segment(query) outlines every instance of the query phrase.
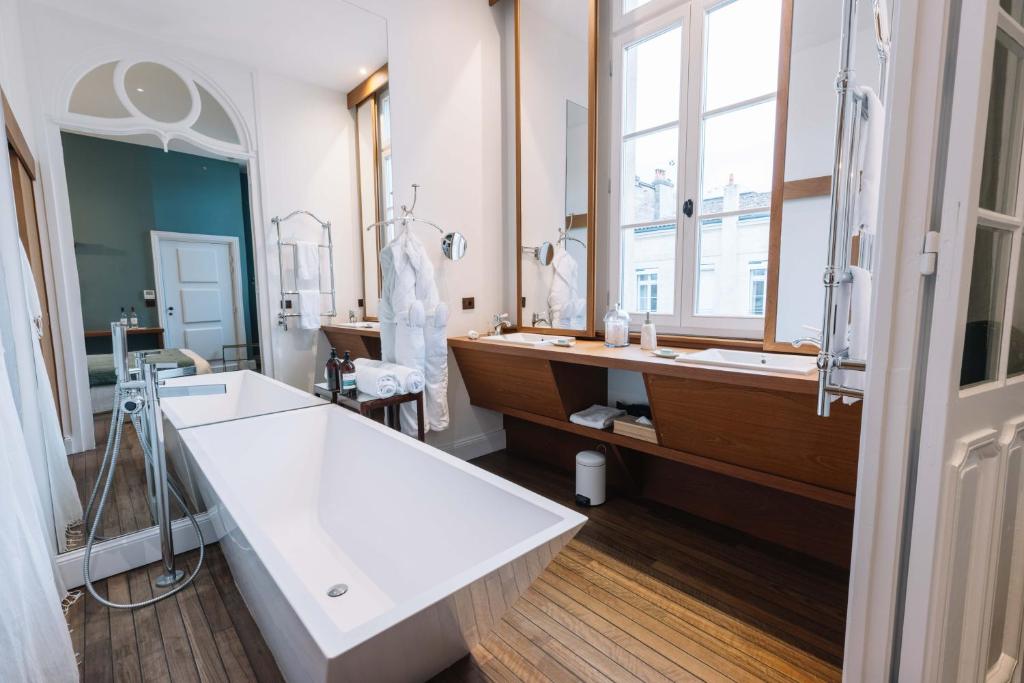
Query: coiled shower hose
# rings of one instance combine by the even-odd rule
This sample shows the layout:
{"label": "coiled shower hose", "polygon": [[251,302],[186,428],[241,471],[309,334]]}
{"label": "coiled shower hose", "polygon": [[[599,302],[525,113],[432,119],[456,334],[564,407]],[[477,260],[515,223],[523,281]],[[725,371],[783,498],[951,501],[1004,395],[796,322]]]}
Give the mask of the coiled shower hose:
{"label": "coiled shower hose", "polygon": [[[90,569],[92,548],[98,537],[99,526],[114,479],[121,442],[125,412],[122,408],[124,394],[118,387],[115,391],[111,425],[104,456],[86,510],[85,519],[87,524],[95,502],[97,508],[86,541],[83,571],[84,584],[89,593],[99,602],[107,607],[119,609],[135,609],[148,606],[174,595],[190,585],[199,572],[205,557],[204,540],[200,526],[173,482],[168,478],[166,482],[167,487],[189,519],[196,532],[199,543],[199,556],[195,567],[188,577],[170,590],[148,600],[121,604],[112,602],[99,595],[91,582]],[[130,413],[133,426],[136,430],[145,459],[152,465],[154,461],[141,419],[136,413]],[[97,502],[96,498],[101,480],[105,482]]]}

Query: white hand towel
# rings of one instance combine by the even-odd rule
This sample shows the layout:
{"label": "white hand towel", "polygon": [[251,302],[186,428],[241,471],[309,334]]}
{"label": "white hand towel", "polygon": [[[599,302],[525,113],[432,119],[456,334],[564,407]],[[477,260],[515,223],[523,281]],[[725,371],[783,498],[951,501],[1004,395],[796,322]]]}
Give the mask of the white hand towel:
{"label": "white hand towel", "polygon": [[398,392],[403,393],[417,393],[424,390],[425,383],[424,374],[420,370],[384,361],[365,358],[359,358],[354,361],[358,371],[361,367],[379,368],[389,372],[395,377],[398,383]]}
{"label": "white hand towel", "polygon": [[570,416],[570,421],[576,424],[597,429],[605,429],[610,426],[615,418],[624,415],[625,411],[601,405],[594,405],[589,408],[575,413]]}
{"label": "white hand towel", "polygon": [[362,364],[356,362],[356,385],[359,392],[379,398],[389,398],[399,392],[399,383],[394,373],[388,369]]}
{"label": "white hand towel", "polygon": [[[423,328],[425,317],[423,305],[420,301],[414,301],[407,310],[398,314],[394,344],[395,352],[395,362],[408,367],[417,369],[423,372],[425,367],[425,346]],[[400,406],[400,414],[402,430],[405,434],[413,435],[417,433],[417,422],[416,405],[412,403],[405,403]]]}
{"label": "white hand towel", "polygon": [[[851,266],[852,281],[849,356],[854,359],[866,359],[868,354],[868,343],[870,335],[870,318],[872,291],[872,276],[870,272],[857,266]],[[846,386],[861,390],[865,389],[865,371],[842,371],[842,377]],[[849,397],[844,397],[844,404],[851,404],[860,399]]]}
{"label": "white hand towel", "polygon": [[297,241],[295,248],[295,272],[297,288],[298,290],[315,288],[319,289],[319,281],[320,259],[319,248],[316,243],[304,241]]}
{"label": "white hand towel", "polygon": [[320,313],[321,296],[319,290],[299,290],[298,297],[299,328],[305,330],[314,330],[319,329],[321,324]]}

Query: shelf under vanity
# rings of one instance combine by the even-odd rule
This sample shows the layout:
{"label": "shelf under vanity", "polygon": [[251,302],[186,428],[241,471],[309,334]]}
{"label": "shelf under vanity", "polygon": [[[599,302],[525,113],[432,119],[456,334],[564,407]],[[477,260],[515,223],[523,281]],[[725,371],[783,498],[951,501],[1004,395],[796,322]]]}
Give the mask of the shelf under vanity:
{"label": "shelf under vanity", "polygon": [[[599,341],[578,341],[571,347],[526,348],[460,337],[448,339],[473,404],[505,414],[510,450],[529,452],[567,468],[576,449],[605,444],[623,486],[643,495],[836,564],[847,565],[855,495],[861,404],[835,406],[832,420],[823,420],[815,415],[816,378],[773,372],[693,365],[656,357],[634,345],[612,350]],[[641,372],[652,412],[658,443],[570,423],[569,415],[588,406],[607,403],[608,369]]]}

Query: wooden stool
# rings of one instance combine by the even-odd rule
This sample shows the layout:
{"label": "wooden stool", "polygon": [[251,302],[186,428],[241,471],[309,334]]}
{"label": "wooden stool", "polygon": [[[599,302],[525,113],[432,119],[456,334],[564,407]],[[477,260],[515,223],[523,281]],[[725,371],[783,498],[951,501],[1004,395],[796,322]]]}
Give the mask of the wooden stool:
{"label": "wooden stool", "polygon": [[336,394],[332,400],[339,405],[367,417],[372,417],[373,412],[379,409],[384,409],[384,424],[396,430],[401,430],[399,406],[404,403],[415,402],[417,410],[417,420],[418,440],[425,441],[424,405],[422,392],[399,394],[386,398],[380,398],[367,394],[360,393],[355,399],[338,392],[333,392]]}

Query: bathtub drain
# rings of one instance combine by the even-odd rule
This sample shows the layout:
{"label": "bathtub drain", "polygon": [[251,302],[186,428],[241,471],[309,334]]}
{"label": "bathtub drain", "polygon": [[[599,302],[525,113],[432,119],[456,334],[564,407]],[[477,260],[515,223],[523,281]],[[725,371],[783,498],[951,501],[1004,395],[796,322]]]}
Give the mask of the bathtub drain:
{"label": "bathtub drain", "polygon": [[343,596],[348,590],[348,586],[345,584],[337,584],[330,587],[327,592],[328,596],[333,598]]}

